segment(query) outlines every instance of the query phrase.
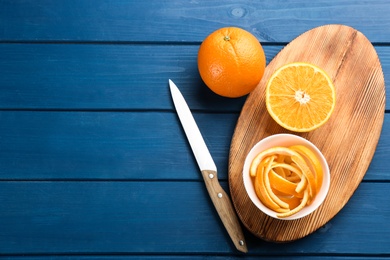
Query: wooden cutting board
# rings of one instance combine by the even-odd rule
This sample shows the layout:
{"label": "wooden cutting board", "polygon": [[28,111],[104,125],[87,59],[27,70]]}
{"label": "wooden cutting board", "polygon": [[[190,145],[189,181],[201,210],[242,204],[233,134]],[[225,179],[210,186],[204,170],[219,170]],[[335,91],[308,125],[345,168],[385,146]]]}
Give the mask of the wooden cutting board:
{"label": "wooden cutting board", "polygon": [[[324,225],[342,209],[351,197],[363,178],[373,157],[380,135],[384,118],[385,108],[385,91],[384,78],[379,59],[374,48],[368,39],[360,32],[350,27],[341,25],[325,25],[311,30],[299,36],[285,47],[270,63],[266,68],[263,78],[257,87],[248,97],[244,105],[236,126],[231,145],[229,160],[229,183],[232,199],[237,212],[244,226],[255,235],[268,241],[281,242],[293,241],[306,236]],[[278,125],[268,114],[265,103],[265,87],[269,78],[276,69],[287,63],[300,61],[312,63],[326,71],[333,81],[336,89],[336,104],[334,112],[328,122],[319,128],[309,133],[294,133],[311,141],[322,151],[328,162],[331,173],[331,181],[329,193],[324,203],[315,212],[299,220],[280,220],[269,217],[260,211],[251,201],[245,191],[243,182],[242,171],[245,158],[252,146],[262,139],[272,134],[289,132]]]}

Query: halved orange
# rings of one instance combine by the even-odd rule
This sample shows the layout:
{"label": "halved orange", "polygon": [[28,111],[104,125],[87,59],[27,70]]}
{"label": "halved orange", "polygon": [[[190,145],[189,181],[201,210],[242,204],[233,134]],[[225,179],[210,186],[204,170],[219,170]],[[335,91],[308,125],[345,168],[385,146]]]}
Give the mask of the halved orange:
{"label": "halved orange", "polygon": [[289,130],[297,132],[307,132],[316,129],[325,123],[330,118],[335,106],[336,96],[334,86],[329,76],[320,68],[312,64],[300,62],[295,62],[283,66],[274,72],[267,83],[266,90],[266,103],[267,109],[272,118],[280,125]]}

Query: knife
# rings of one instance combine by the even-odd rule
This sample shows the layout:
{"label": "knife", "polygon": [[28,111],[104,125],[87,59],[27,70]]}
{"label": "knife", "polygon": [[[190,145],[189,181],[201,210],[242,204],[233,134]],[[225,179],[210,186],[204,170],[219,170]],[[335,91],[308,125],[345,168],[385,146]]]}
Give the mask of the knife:
{"label": "knife", "polygon": [[205,143],[198,127],[186,102],[180,91],[170,78],[169,83],[171,94],[177,113],[197,162],[205,182],[208,193],[227,231],[235,246],[238,250],[246,253],[248,251],[242,230],[234,209],[230,199],[219,183],[217,173],[217,168]]}

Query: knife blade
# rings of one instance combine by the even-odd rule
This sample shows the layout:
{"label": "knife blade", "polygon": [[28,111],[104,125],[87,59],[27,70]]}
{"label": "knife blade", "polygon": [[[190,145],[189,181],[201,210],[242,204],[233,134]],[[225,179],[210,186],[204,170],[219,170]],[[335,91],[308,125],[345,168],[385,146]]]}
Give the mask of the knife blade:
{"label": "knife blade", "polygon": [[190,110],[185,100],[177,86],[169,79],[170,90],[174,105],[181,123],[191,147],[198,165],[202,174],[207,190],[216,210],[236,248],[241,251],[246,253],[248,251],[243,233],[235,211],[229,197],[220,185],[217,174],[217,168],[198,127]]}

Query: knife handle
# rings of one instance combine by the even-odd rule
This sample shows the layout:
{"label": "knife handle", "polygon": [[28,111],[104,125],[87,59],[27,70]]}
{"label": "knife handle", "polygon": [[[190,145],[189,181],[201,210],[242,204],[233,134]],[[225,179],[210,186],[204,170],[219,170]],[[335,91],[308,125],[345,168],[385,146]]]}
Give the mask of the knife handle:
{"label": "knife handle", "polygon": [[220,185],[218,180],[217,171],[211,170],[201,170],[205,182],[207,190],[218,213],[226,229],[236,248],[240,251],[245,253],[248,251],[242,230],[235,211],[229,197]]}

